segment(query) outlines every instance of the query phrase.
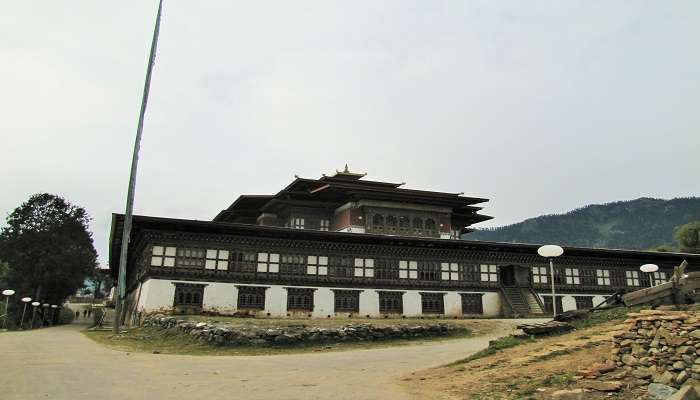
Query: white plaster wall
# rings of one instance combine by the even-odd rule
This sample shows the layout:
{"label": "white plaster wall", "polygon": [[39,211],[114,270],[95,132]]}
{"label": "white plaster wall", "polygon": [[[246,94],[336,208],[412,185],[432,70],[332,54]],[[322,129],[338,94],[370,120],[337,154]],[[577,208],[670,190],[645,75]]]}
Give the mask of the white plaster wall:
{"label": "white plaster wall", "polygon": [[287,290],[283,286],[275,285],[271,285],[266,291],[265,302],[265,312],[271,316],[276,317],[282,317],[286,316],[287,308]]}
{"label": "white plaster wall", "polygon": [[418,291],[412,290],[408,290],[403,296],[403,307],[404,315],[409,316],[420,316],[422,313],[422,306],[421,297]]}
{"label": "white plaster wall", "polygon": [[461,297],[459,293],[455,292],[447,292],[444,297],[444,314],[448,316],[462,316],[462,310]]}
{"label": "white plaster wall", "polygon": [[233,283],[211,282],[207,284],[204,290],[203,299],[203,310],[205,311],[216,312],[224,314],[230,314],[236,311],[236,307],[238,290]]}
{"label": "white plaster wall", "polygon": [[595,295],[597,296],[593,296],[593,306],[595,307],[599,305],[604,302],[607,298],[609,296]]}
{"label": "white plaster wall", "polygon": [[440,239],[452,239],[452,237],[451,233],[440,233]]}
{"label": "white plaster wall", "polygon": [[502,315],[502,301],[500,292],[485,292],[482,298],[482,302],[483,312],[484,316],[488,316],[493,317]]}
{"label": "white plaster wall", "polygon": [[[612,293],[608,295],[592,295],[589,293],[580,293],[570,294],[557,294],[557,297],[562,297],[562,306],[563,310],[557,310],[558,313],[561,312],[573,310],[576,310],[576,305],[574,297],[582,296],[583,297],[593,297],[593,307],[597,306],[605,300],[608,296],[612,295]],[[538,293],[539,296],[544,304],[543,296],[551,296],[551,292],[546,293]]]}
{"label": "white plaster wall", "polygon": [[379,307],[379,293],[375,290],[363,290],[359,296],[359,313],[362,317],[368,315],[372,317],[380,316]]}
{"label": "white plaster wall", "polygon": [[334,314],[334,295],[330,288],[318,288],[314,293],[314,309],[312,315],[314,317],[323,318]]}
{"label": "white plaster wall", "polygon": [[[186,281],[176,281],[157,279],[149,279],[142,284],[141,297],[139,301],[140,304],[139,311],[150,312],[162,310],[171,310],[174,302],[175,286],[172,282],[188,282]],[[195,284],[200,282],[191,282]]]}
{"label": "white plaster wall", "polygon": [[[571,295],[564,295],[562,299],[562,304],[563,312],[572,310],[576,310],[576,305],[574,297]],[[556,311],[559,312],[559,310]]]}

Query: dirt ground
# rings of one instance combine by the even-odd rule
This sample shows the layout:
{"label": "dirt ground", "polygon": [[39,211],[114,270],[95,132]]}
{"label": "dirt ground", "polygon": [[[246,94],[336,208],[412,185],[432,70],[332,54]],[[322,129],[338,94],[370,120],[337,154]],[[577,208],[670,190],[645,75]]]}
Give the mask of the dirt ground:
{"label": "dirt ground", "polygon": [[413,371],[431,368],[462,358],[485,348],[490,340],[509,333],[523,320],[487,320],[496,330],[482,336],[376,349],[261,356],[196,356],[117,351],[105,347],[87,338],[81,331],[85,326],[72,325],[21,332],[0,333],[0,352],[3,356],[3,372],[0,376],[0,399],[7,400],[53,399],[57,400],[110,399],[128,400],[153,399],[266,399],[400,400],[410,398],[407,389],[401,386],[400,378]]}
{"label": "dirt ground", "polygon": [[[618,321],[575,331],[571,333],[542,339],[499,351],[495,354],[467,362],[458,362],[446,366],[406,375],[402,379],[402,384],[413,398],[420,399],[450,400],[455,399],[546,399],[556,390],[576,387],[577,371],[598,362],[604,362],[610,355],[612,334],[625,329]],[[589,392],[586,398],[594,399],[599,398],[637,399],[638,394],[630,392],[610,395],[600,392]]]}

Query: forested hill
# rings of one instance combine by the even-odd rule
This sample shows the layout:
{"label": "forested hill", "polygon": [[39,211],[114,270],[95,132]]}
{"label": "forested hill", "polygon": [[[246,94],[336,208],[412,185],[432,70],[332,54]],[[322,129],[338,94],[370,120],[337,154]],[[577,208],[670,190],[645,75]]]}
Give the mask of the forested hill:
{"label": "forested hill", "polygon": [[700,197],[678,198],[670,200],[647,198],[596,205],[591,205],[562,214],[541,216],[503,227],[479,230],[462,237],[467,240],[475,240],[540,244],[547,243],[576,246],[627,249],[647,249],[663,244],[673,244],[673,228],[694,220],[700,220]]}

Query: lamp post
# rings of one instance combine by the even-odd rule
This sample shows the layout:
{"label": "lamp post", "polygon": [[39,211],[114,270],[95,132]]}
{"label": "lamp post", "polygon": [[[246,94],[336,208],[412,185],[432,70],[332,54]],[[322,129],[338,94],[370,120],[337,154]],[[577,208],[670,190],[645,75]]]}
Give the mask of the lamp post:
{"label": "lamp post", "polygon": [[11,289],[7,289],[2,292],[2,294],[7,297],[6,298],[6,306],[5,306],[3,322],[2,329],[5,329],[8,316],[9,316],[9,297],[15,294],[15,291]]}
{"label": "lamp post", "polygon": [[640,270],[644,273],[648,273],[649,277],[650,287],[654,286],[653,281],[653,273],[657,271],[658,271],[659,267],[657,265],[653,264],[645,264],[641,266],[640,265]]}
{"label": "lamp post", "polygon": [[24,297],[20,300],[24,303],[22,316],[20,324],[20,329],[23,329],[23,323],[26,311],[27,305],[27,303],[31,302],[31,297]]}
{"label": "lamp post", "polygon": [[552,300],[553,318],[555,318],[557,314],[556,301],[556,297],[554,275],[553,259],[562,255],[564,250],[563,248],[557,245],[545,245],[538,248],[537,252],[541,256],[549,259],[550,267],[551,282],[552,292]]}
{"label": "lamp post", "polygon": [[52,326],[53,325],[56,309],[59,306],[55,305],[51,305],[51,313],[50,326]]}
{"label": "lamp post", "polygon": [[32,307],[33,307],[32,314],[31,328],[29,329],[33,329],[34,328],[34,324],[36,312],[37,307],[41,304],[40,303],[36,301],[31,303]]}

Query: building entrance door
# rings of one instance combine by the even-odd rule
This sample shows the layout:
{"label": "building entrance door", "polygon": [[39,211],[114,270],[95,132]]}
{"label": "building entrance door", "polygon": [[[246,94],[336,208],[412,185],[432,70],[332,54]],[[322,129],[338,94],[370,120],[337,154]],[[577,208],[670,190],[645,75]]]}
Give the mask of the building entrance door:
{"label": "building entrance door", "polygon": [[515,286],[516,284],[514,266],[510,265],[506,266],[499,266],[499,275],[500,281],[503,286]]}

